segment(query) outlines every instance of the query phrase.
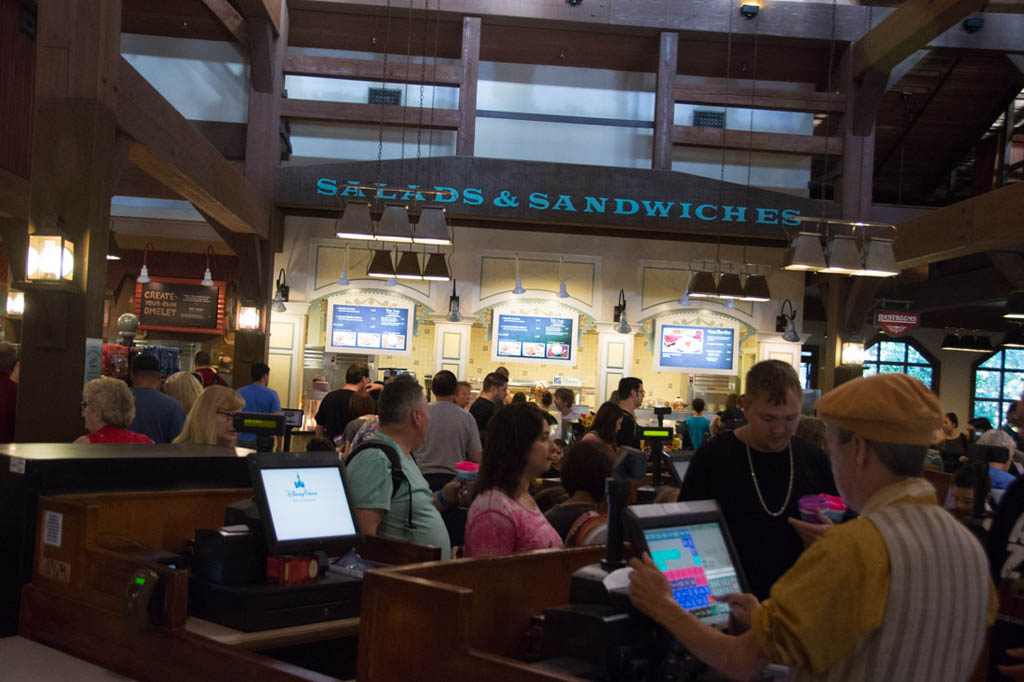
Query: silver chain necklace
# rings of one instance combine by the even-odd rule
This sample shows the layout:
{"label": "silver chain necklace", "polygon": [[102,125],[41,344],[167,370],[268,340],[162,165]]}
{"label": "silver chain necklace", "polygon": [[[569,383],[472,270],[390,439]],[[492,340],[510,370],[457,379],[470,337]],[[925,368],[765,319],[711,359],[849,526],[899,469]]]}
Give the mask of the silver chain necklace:
{"label": "silver chain necklace", "polygon": [[789,456],[789,465],[790,469],[789,482],[785,500],[779,510],[775,512],[771,511],[766,504],[764,499],[755,473],[749,444],[744,443],[752,480],[761,506],[768,515],[774,518],[781,516],[786,510],[788,506],[793,488],[794,478],[794,460],[791,439],[788,446]]}

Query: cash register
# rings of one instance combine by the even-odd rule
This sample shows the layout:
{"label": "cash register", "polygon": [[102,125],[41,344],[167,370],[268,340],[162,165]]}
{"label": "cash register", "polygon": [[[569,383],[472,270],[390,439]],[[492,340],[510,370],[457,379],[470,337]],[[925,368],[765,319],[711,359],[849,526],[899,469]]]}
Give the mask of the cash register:
{"label": "cash register", "polygon": [[[335,452],[311,452],[307,453],[254,453],[247,457],[254,498],[231,506],[226,513],[227,525],[215,530],[197,530],[190,577],[190,615],[247,632],[359,616],[361,579],[328,570],[327,555],[340,556],[357,545],[361,538],[351,501],[344,467]],[[276,584],[267,582],[268,557],[271,565],[295,572],[307,571],[307,575],[281,575]]]}

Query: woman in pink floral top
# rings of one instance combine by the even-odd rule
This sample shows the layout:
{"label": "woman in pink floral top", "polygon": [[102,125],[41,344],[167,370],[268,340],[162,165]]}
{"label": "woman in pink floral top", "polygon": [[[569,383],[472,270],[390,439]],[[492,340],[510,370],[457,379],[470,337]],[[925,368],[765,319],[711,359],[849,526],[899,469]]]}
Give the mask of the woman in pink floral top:
{"label": "woman in pink floral top", "polygon": [[488,435],[476,483],[478,491],[470,509],[466,525],[464,555],[468,557],[495,556],[530,550],[561,547],[563,543],[559,535],[540,511],[529,492],[530,483],[550,467],[552,451],[549,425],[542,412],[532,404],[502,406],[495,414],[488,425]]}

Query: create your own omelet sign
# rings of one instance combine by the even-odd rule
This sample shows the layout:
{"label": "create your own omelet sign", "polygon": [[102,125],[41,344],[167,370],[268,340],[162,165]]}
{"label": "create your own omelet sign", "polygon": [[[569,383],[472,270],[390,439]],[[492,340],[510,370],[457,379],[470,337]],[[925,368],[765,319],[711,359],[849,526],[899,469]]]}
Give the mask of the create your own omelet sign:
{"label": "create your own omelet sign", "polygon": [[410,204],[435,203],[445,206],[450,219],[463,219],[588,226],[662,232],[748,235],[781,240],[800,228],[800,216],[820,216],[821,202],[794,196],[677,172],[465,157],[445,157],[426,160],[384,161],[378,176],[376,161],[288,167],[278,169],[276,202],[283,207],[336,214],[348,200],[372,199]]}

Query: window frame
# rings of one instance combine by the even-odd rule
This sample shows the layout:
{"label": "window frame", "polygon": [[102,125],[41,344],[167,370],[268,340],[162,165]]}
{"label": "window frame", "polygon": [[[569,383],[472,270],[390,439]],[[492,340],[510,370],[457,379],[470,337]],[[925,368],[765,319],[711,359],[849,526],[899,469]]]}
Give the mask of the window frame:
{"label": "window frame", "polygon": [[[940,391],[941,381],[941,361],[935,356],[918,340],[910,336],[897,337],[891,336],[883,332],[878,332],[865,347],[865,353],[870,348],[882,342],[902,343],[914,348],[932,367],[932,378],[930,390],[937,395]],[[905,359],[902,363],[865,360],[862,366],[870,363],[875,365],[888,364],[901,364],[904,368],[908,366],[921,366],[916,363],[908,363]]]}
{"label": "window frame", "polygon": [[[1019,402],[1021,395],[1007,399],[1003,392],[1005,375],[1008,371],[1024,375],[1024,369],[1019,370],[1013,369],[1005,370],[1005,354],[998,370],[980,367],[1000,353],[1004,353],[1009,349],[1000,346],[991,353],[982,356],[971,363],[970,399],[968,412],[970,420],[976,418],[975,411],[975,401],[993,402],[999,404],[1000,408],[998,412],[998,423],[993,423],[993,428],[998,428],[1006,422],[1006,411],[1002,409],[1003,403]],[[986,371],[998,371],[1000,375],[1000,399],[976,398],[977,378],[977,373],[979,369]]]}

